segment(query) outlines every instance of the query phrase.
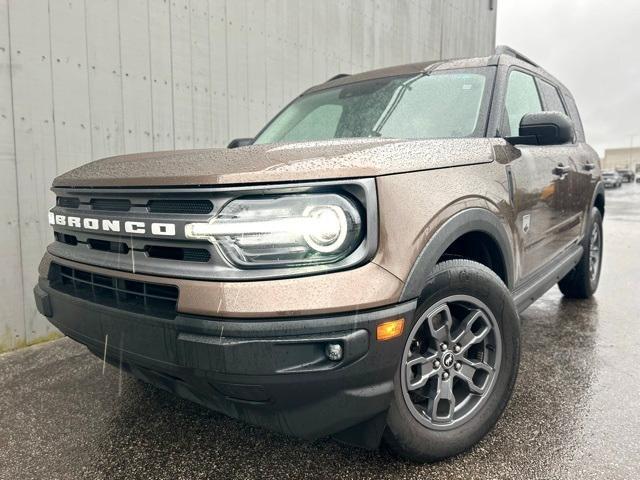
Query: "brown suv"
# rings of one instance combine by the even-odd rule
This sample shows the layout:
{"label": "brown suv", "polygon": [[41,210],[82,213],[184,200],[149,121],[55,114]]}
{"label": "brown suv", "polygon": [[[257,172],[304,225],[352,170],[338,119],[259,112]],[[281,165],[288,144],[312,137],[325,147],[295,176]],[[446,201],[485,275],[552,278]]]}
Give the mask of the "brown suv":
{"label": "brown suv", "polygon": [[573,97],[561,83],[519,53],[502,46],[490,57],[414,64],[336,77],[301,94],[253,139],[236,139],[229,148],[137,154],[98,160],[57,177],[52,185],[58,201],[48,216],[56,237],[42,260],[35,296],[40,311],[65,334],[139,378],[247,422],[308,439],[331,435],[346,442],[375,449],[382,441],[399,454],[421,462],[446,457],[472,446],[492,428],[511,397],[519,362],[519,313],[557,283],[566,297],[589,298],[597,288],[601,263],[604,196],[597,153],[587,145]]}

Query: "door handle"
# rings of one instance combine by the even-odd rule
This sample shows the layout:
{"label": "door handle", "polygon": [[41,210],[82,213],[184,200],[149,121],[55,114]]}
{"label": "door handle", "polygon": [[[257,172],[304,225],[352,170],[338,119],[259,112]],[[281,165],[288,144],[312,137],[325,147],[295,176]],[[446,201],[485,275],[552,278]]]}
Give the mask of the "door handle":
{"label": "door handle", "polygon": [[583,169],[587,171],[591,171],[591,170],[595,169],[595,165],[596,164],[588,162],[590,163],[586,163],[583,165]]}
{"label": "door handle", "polygon": [[555,167],[552,171],[553,174],[558,176],[562,176],[570,172],[571,171],[571,167],[569,166],[565,166],[561,163]]}

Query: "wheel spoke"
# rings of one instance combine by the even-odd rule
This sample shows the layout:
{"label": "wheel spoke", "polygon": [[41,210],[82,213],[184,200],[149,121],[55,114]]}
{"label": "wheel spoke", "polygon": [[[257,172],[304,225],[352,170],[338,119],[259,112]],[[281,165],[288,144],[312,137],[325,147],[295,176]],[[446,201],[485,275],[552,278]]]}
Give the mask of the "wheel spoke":
{"label": "wheel spoke", "polygon": [[456,333],[453,337],[453,342],[461,346],[461,353],[463,353],[472,345],[482,341],[488,334],[491,330],[491,326],[488,320],[480,310],[474,310],[467,315],[461,323]]}
{"label": "wheel spoke", "polygon": [[[415,354],[408,359],[406,363],[406,376],[407,390],[412,391],[421,388],[426,385],[429,379],[436,374],[438,370],[434,366],[434,361],[438,358],[436,354],[426,356]],[[414,373],[414,369],[416,369],[417,373]]]}
{"label": "wheel spoke", "polygon": [[494,369],[490,366],[481,361],[464,358],[461,358],[461,369],[452,373],[465,382],[472,393],[481,394],[485,393],[487,386],[490,385],[491,378],[494,373]]}
{"label": "wheel spoke", "polygon": [[427,318],[427,322],[431,336],[439,342],[446,342],[450,341],[451,328],[452,324],[452,318],[451,313],[447,304],[443,304],[442,307]]}
{"label": "wheel spoke", "polygon": [[598,272],[600,261],[600,251],[601,247],[600,242],[600,231],[598,225],[594,223],[592,230],[590,241],[589,250],[589,271],[590,277],[592,281],[596,278]]}
{"label": "wheel spoke", "polygon": [[446,380],[439,376],[437,390],[431,408],[431,417],[434,421],[441,422],[451,421],[455,410],[456,400],[452,388],[453,383],[451,377]]}

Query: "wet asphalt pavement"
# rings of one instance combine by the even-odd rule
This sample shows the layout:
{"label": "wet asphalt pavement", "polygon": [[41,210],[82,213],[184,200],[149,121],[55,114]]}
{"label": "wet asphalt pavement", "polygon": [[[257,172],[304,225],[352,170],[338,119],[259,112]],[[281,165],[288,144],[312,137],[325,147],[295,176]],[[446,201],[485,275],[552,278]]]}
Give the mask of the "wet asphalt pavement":
{"label": "wet asphalt pavement", "polygon": [[640,329],[638,310],[640,279],[640,183],[608,191],[605,221],[605,254],[600,289],[591,301],[565,301],[556,287],[523,313],[523,344],[521,368],[513,399],[494,431],[470,452],[441,463],[422,466],[400,461],[383,452],[369,452],[346,447],[330,440],[307,443],[251,427],[129,378],[110,366],[102,375],[102,362],[72,340],[64,339],[0,356],[0,479],[45,478],[155,478],[178,479],[207,478],[324,478],[424,478],[629,479],[640,478]]}

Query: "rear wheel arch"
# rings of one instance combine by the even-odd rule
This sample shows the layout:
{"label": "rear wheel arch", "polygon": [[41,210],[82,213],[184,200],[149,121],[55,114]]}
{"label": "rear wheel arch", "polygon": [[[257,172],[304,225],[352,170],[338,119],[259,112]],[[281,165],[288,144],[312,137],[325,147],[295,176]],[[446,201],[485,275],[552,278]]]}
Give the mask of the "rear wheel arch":
{"label": "rear wheel arch", "polygon": [[592,206],[597,207],[600,213],[604,218],[605,208],[605,192],[604,185],[600,181],[594,190],[594,195],[592,203]]}
{"label": "rear wheel arch", "polygon": [[[453,258],[464,258],[484,263],[481,257],[488,258],[494,262],[493,266],[488,265],[503,281],[510,290],[513,286],[514,276],[514,267],[512,243],[504,223],[495,213],[483,208],[471,208],[460,212],[451,217],[447,222],[440,227],[427,243],[417,258],[404,286],[400,301],[412,299],[420,296],[425,286],[425,282],[433,268],[440,262]],[[453,256],[449,255],[465,243],[478,247],[473,255]]]}

